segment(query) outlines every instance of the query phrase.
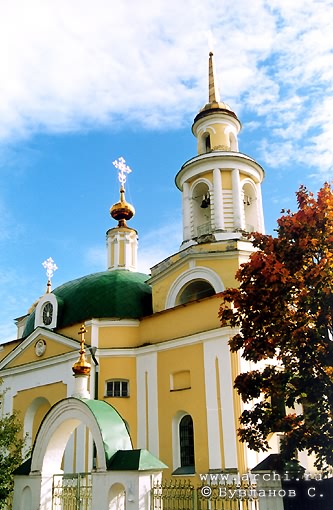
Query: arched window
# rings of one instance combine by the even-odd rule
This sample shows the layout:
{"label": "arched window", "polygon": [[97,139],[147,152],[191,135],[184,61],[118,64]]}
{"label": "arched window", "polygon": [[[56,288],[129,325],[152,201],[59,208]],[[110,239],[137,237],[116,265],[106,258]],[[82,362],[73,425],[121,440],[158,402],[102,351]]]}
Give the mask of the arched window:
{"label": "arched window", "polygon": [[208,186],[207,182],[199,181],[194,187],[192,191],[192,237],[196,238],[205,235],[210,234],[212,230],[211,223],[211,197],[210,190]]}
{"label": "arched window", "polygon": [[242,189],[243,199],[243,203],[244,225],[246,232],[253,232],[258,230],[258,221],[257,200],[256,193],[255,189],[253,185],[249,183],[245,183]]}
{"label": "arched window", "polygon": [[195,461],[194,452],[194,440],[193,421],[191,415],[185,415],[181,420],[179,424],[180,455],[181,467],[193,467],[194,472]]}
{"label": "arched window", "polygon": [[215,294],[215,290],[210,283],[204,280],[196,280],[191,282],[182,289],[177,299],[177,304],[184,304],[196,300],[205,298],[211,296]]}
{"label": "arched window", "polygon": [[204,135],[205,151],[205,152],[209,152],[211,149],[211,140],[210,135],[211,134],[207,133]]}

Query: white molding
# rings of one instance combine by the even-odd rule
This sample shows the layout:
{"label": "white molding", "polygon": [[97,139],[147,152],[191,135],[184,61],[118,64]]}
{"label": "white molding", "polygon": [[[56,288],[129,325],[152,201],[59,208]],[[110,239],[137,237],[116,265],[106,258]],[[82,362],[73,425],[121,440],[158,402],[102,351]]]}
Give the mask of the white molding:
{"label": "white molding", "polygon": [[98,328],[103,327],[115,327],[120,326],[133,327],[137,327],[140,325],[140,321],[136,319],[118,319],[114,320],[110,319],[104,320],[106,319],[93,319],[85,322],[85,326],[88,327],[93,326],[97,326]]}
{"label": "white molding", "polygon": [[223,283],[217,273],[210,269],[204,266],[197,266],[194,268],[189,269],[180,275],[178,277],[173,283],[170,288],[166,299],[165,308],[168,309],[174,307],[176,304],[176,300],[180,291],[186,284],[199,279],[204,280],[210,283],[214,289],[216,293],[222,292],[225,288]]}
{"label": "white molding", "polygon": [[[147,283],[150,285],[155,284],[161,278],[165,278],[166,275],[176,271],[178,269],[183,265],[185,266],[191,260],[198,260],[217,259],[221,260],[234,258],[236,252],[241,256],[248,257],[254,250],[252,242],[239,239],[242,234],[240,233],[235,233],[235,237],[231,239],[232,232],[228,232],[224,234],[228,237],[219,240],[225,243],[225,246],[228,246],[228,250],[218,249],[214,252],[208,251],[196,251],[202,248],[196,244],[185,247],[176,254],[172,255],[159,264],[152,267],[152,274]],[[230,249],[230,241],[234,241],[235,245],[234,250]],[[174,261],[172,259],[179,254],[179,258]],[[217,237],[217,233],[213,234]]]}
{"label": "white molding", "polygon": [[183,184],[188,181],[201,174],[211,171],[218,166],[222,171],[237,167],[243,173],[253,178],[254,181],[260,183],[263,181],[265,174],[264,169],[253,159],[243,153],[228,151],[213,151],[208,153],[202,154],[191,159],[184,164],[176,176],[176,184],[179,189],[182,190]]}
{"label": "white molding", "polygon": [[173,467],[173,471],[174,471],[181,466],[180,445],[180,440],[179,427],[181,419],[185,416],[190,415],[193,420],[191,415],[187,411],[179,410],[172,418],[172,445]]}
{"label": "white molding", "polygon": [[62,400],[51,409],[44,419],[37,435],[32,456],[31,471],[32,472],[54,475],[53,474],[59,472],[64,449],[73,430],[81,423],[85,424],[90,430],[96,445],[99,471],[106,471],[106,460],[103,440],[100,428],[96,419],[89,407],[78,399],[72,398]]}
{"label": "white molding", "polygon": [[[52,340],[72,348],[76,350],[78,349],[79,341],[64,336],[49,330],[44,327],[38,327],[7,355],[0,363],[0,370],[5,369],[6,365],[10,363],[18,356],[28,347],[33,344],[39,335],[43,336],[47,340]],[[39,363],[39,367],[52,358],[43,358],[43,360],[37,360],[33,363]]]}
{"label": "white molding", "polygon": [[[39,326],[49,329],[53,329],[57,327],[58,309],[58,301],[56,295],[52,293],[45,293],[40,299],[37,304],[35,311],[35,317],[34,326],[35,328]],[[53,307],[52,320],[49,325],[45,325],[43,321],[43,309],[46,303],[50,302]]]}
{"label": "white molding", "polygon": [[[154,456],[159,457],[159,434],[158,411],[158,393],[156,390],[158,386],[157,361],[157,352],[144,353],[138,353],[136,365],[137,376],[136,380],[137,392],[137,440],[138,448],[147,448]],[[148,445],[147,442],[147,430],[148,432]]]}
{"label": "white molding", "polygon": [[[208,443],[209,469],[221,469],[223,466],[221,455],[221,444],[223,440],[225,468],[233,468],[237,467],[237,438],[235,426],[235,419],[233,389],[233,384],[230,352],[228,343],[229,337],[209,339],[204,345],[204,358],[205,390],[207,409],[207,425]],[[219,416],[217,397],[219,391],[221,399],[221,426],[223,437],[220,437]],[[218,360],[219,374],[219,388],[217,388],[216,373],[216,357]],[[236,334],[236,329],[232,334]]]}

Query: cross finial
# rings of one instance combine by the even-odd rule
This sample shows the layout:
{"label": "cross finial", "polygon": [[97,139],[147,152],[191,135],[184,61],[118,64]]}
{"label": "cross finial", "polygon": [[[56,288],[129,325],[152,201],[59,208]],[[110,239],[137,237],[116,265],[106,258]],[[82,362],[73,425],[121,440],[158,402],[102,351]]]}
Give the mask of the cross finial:
{"label": "cross finial", "polygon": [[80,341],[80,354],[85,352],[84,348],[85,342],[85,334],[87,331],[84,325],[85,324],[82,324],[78,333],[78,336],[79,334],[81,338]]}
{"label": "cross finial", "polygon": [[131,168],[127,165],[125,159],[122,157],[120,157],[112,163],[119,171],[118,172],[118,179],[123,187],[125,183],[127,178],[126,175],[132,172]]}
{"label": "cross finial", "polygon": [[58,268],[51,257],[47,258],[42,264],[42,265],[46,270],[46,274],[48,279],[47,284],[47,293],[50,293],[51,291],[51,278],[53,277],[54,273]]}

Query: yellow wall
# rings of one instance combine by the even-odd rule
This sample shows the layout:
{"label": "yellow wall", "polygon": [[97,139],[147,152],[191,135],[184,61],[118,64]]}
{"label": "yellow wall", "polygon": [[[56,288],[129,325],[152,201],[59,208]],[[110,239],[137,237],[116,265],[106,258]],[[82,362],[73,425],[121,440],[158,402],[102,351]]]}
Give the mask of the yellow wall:
{"label": "yellow wall", "polygon": [[[136,367],[136,361],[135,357],[110,357],[106,358],[101,358],[100,362],[99,383],[99,392],[98,396],[100,400],[104,400],[115,407],[122,417],[128,422],[130,429],[130,433],[134,448],[136,447],[137,429],[137,416],[136,418],[137,408]],[[128,397],[106,397],[106,386],[105,382],[111,379],[128,379],[130,396]]]}
{"label": "yellow wall", "polygon": [[18,341],[13,341],[6,344],[0,346],[0,361],[6,357],[15,347],[21,343],[21,340],[16,340]]}
{"label": "yellow wall", "polygon": [[[204,368],[203,361],[203,349],[202,344],[195,344],[170,350],[158,352],[158,367],[159,430],[160,444],[160,458],[170,467],[164,474],[169,477],[173,469],[172,446],[172,421],[178,412],[182,411],[192,416],[194,428],[195,454],[195,466],[197,472],[207,472],[208,468],[207,450],[208,450],[206,419],[206,413],[202,411],[206,409],[205,400]],[[191,375],[191,388],[178,391],[170,391],[170,378],[172,372],[189,371]]]}
{"label": "yellow wall", "polygon": [[217,316],[221,299],[218,294],[204,299],[199,302],[192,302],[164,311],[142,320],[140,331],[140,345],[148,343],[154,344],[160,342],[214,329],[220,327],[220,323]]}
{"label": "yellow wall", "polygon": [[[58,333],[68,337],[75,340],[79,342],[80,340],[79,332],[81,325],[82,324],[77,324],[63,328],[57,330]],[[85,335],[86,343],[90,344],[91,342],[91,327],[86,327],[87,331]]]}
{"label": "yellow wall", "polygon": [[[33,362],[37,362],[46,359],[44,358],[49,358],[72,351],[73,349],[65,345],[55,341],[48,339],[46,335],[39,335],[34,342],[30,345],[9,363],[6,368],[9,368]],[[46,351],[42,356],[38,357],[35,352],[35,346],[39,339],[43,339],[46,343]]]}
{"label": "yellow wall", "polygon": [[225,190],[231,190],[232,188],[232,175],[231,170],[227,169],[223,169],[222,174],[221,172],[222,178],[222,188]]}
{"label": "yellow wall", "polygon": [[137,326],[107,326],[99,328],[99,348],[103,348],[116,347],[120,348],[133,347],[138,345],[139,337],[139,322]]}
{"label": "yellow wall", "polygon": [[33,429],[33,439],[34,439],[42,420],[49,409],[57,402],[67,396],[67,386],[62,382],[58,382],[56,383],[39,386],[20,391],[17,393],[13,400],[13,408],[19,412],[19,416],[24,422],[24,418],[30,406],[37,402],[35,416],[34,414]]}

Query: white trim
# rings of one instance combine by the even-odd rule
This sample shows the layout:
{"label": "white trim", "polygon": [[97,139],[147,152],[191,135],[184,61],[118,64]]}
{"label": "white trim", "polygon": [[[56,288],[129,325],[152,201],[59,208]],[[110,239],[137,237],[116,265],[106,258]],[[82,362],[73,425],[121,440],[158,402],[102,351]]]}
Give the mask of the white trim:
{"label": "white trim", "polygon": [[[49,339],[60,343],[77,350],[79,345],[79,342],[70,338],[65,337],[49,330],[44,327],[37,327],[34,331],[9,353],[0,363],[0,370],[5,369],[6,365],[13,361],[16,357],[20,355],[27,347],[34,343],[39,335],[43,336],[46,340]],[[36,361],[36,363],[42,364],[49,361],[53,358],[44,358],[46,359]]]}
{"label": "white trim", "polygon": [[238,152],[220,151],[213,151],[195,157],[186,162],[182,167],[176,176],[176,185],[181,190],[184,183],[202,174],[212,171],[213,168],[218,167],[223,171],[236,167],[246,175],[252,177],[254,181],[260,183],[263,181],[265,174],[263,169],[255,160],[244,154]]}
{"label": "white trim", "polygon": [[[40,299],[37,304],[35,311],[35,315],[34,328],[37,328],[38,326],[43,327],[48,329],[52,329],[56,328],[57,324],[58,310],[58,301],[56,295],[52,293],[45,293]],[[50,324],[46,325],[43,321],[43,311],[44,307],[48,302],[52,305],[53,309],[52,316],[52,320]]]}
{"label": "white trim", "polygon": [[[232,376],[230,352],[228,342],[229,336],[221,335],[221,337],[204,343],[204,360],[205,388],[207,411],[207,429],[208,441],[209,469],[233,468],[237,468],[237,440],[235,426],[235,417],[233,391],[233,380]],[[219,420],[219,414],[217,404],[217,395],[219,391],[221,399],[221,409],[222,429],[223,437],[220,437]],[[216,373],[216,358],[218,359],[219,373],[219,388],[217,388]],[[224,467],[221,456],[221,444],[224,439]],[[232,334],[236,333],[235,329]]]}
{"label": "white trim", "polygon": [[[248,258],[250,254],[254,251],[253,245],[251,241],[237,238],[231,239],[232,234],[241,236],[241,233],[236,233],[228,232],[224,234],[228,236],[228,237],[219,241],[224,244],[219,246],[216,242],[217,251],[213,252],[201,251],[196,251],[196,245],[188,246],[176,254],[170,256],[160,263],[151,268],[152,274],[147,283],[152,286],[160,279],[166,277],[166,275],[174,272],[182,266],[183,266],[191,260],[207,260],[208,256],[210,260],[215,259],[223,260],[235,257],[235,253],[238,253],[240,257],[243,256]],[[232,240],[235,244],[233,250],[231,244]],[[226,250],[224,249],[224,245],[229,248]],[[214,233],[215,237],[217,237],[218,233]],[[197,250],[201,250],[199,246]],[[175,255],[179,255],[178,259]]]}
{"label": "white trim", "polygon": [[[158,395],[156,389],[158,387],[157,366],[157,352],[141,353],[137,353],[136,367],[137,373],[137,431],[137,440],[138,448],[142,448],[149,449],[150,452],[157,457],[159,457],[159,435],[158,412]],[[147,429],[148,431],[148,439],[147,436]]]}
{"label": "white trim", "polygon": [[92,326],[97,326],[98,328],[105,327],[116,327],[120,326],[133,327],[137,327],[140,325],[140,321],[136,319],[114,319],[116,320],[108,319],[93,319],[85,322],[85,326],[87,327]]}
{"label": "white trim", "polygon": [[206,267],[202,266],[197,266],[194,268],[190,269],[183,273],[174,281],[169,290],[166,300],[165,308],[168,309],[174,307],[176,303],[176,300],[181,289],[188,283],[195,280],[204,280],[210,283],[214,289],[216,293],[222,292],[225,288],[223,283],[217,273],[210,269]]}
{"label": "white trim", "polygon": [[187,411],[178,411],[172,418],[172,445],[173,467],[173,471],[180,467],[181,467],[180,444],[180,439],[179,428],[180,422],[184,416],[190,415],[192,417]]}
{"label": "white trim", "polygon": [[222,185],[221,170],[217,167],[213,169],[213,182],[214,204],[214,217],[215,229],[223,229],[224,227],[223,194],[222,189]]}
{"label": "white trim", "polygon": [[43,475],[58,473],[60,469],[62,457],[68,440],[71,434],[80,423],[85,424],[90,430],[92,434],[96,445],[97,453],[97,457],[99,464],[97,468],[100,471],[106,471],[106,460],[104,446],[100,428],[96,419],[89,407],[78,399],[73,398],[62,400],[51,409],[44,419],[37,435],[32,457],[31,472],[43,473]]}
{"label": "white trim", "polygon": [[241,195],[240,174],[238,168],[233,168],[232,173],[232,198],[233,202],[234,222],[234,229],[243,228],[242,212],[243,208],[241,206]]}

